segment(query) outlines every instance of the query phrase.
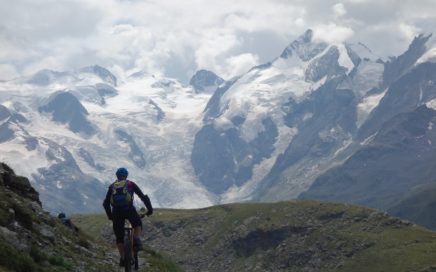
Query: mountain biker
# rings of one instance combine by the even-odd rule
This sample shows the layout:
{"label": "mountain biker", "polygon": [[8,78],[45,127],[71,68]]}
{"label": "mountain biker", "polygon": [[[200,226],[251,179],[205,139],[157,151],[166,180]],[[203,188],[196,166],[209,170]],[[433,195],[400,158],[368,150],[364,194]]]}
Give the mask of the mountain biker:
{"label": "mountain biker", "polygon": [[58,219],[60,219],[61,220],[63,224],[72,229],[77,233],[78,231],[79,233],[79,228],[74,224],[70,218],[67,218],[65,213],[62,212],[58,214]]}
{"label": "mountain biker", "polygon": [[148,216],[153,214],[153,209],[149,197],[143,193],[140,189],[134,182],[127,180],[128,172],[126,168],[119,168],[116,172],[117,180],[109,186],[103,205],[109,220],[112,220],[113,224],[113,230],[116,237],[116,242],[118,250],[120,254],[120,266],[124,266],[124,259],[123,261],[124,253],[123,243],[124,237],[124,227],[125,219],[129,220],[132,226],[134,239],[133,245],[137,251],[142,250],[142,244],[139,237],[142,227],[141,219],[135,208],[133,202],[134,194],[135,192],[145,205],[147,209],[146,215]]}

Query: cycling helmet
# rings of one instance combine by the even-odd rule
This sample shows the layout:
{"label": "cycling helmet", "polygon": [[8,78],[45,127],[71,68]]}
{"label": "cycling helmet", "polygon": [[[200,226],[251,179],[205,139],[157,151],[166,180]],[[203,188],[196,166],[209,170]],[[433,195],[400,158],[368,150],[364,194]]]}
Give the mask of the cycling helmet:
{"label": "cycling helmet", "polygon": [[66,217],[65,213],[59,213],[58,216],[59,219],[62,219]]}
{"label": "cycling helmet", "polygon": [[116,172],[116,175],[118,179],[125,178],[127,178],[128,174],[128,173],[127,169],[122,167],[123,168],[119,168]]}

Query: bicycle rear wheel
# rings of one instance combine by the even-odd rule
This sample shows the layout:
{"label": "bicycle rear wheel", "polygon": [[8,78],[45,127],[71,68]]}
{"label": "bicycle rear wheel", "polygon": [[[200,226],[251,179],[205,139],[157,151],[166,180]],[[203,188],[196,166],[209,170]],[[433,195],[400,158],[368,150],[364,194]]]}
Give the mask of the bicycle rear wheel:
{"label": "bicycle rear wheel", "polygon": [[124,256],[125,268],[125,272],[130,272],[132,271],[131,266],[132,256],[131,251],[132,245],[130,240],[129,239],[125,239],[124,244]]}
{"label": "bicycle rear wheel", "polygon": [[138,261],[138,253],[136,250],[134,253],[134,269],[137,270],[139,269],[138,264],[139,266]]}

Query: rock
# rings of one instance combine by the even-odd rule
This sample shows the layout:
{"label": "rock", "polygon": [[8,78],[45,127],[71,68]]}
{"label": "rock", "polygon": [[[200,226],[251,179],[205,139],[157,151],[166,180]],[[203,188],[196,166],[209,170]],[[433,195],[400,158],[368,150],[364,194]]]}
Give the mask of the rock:
{"label": "rock", "polygon": [[31,185],[28,179],[24,177],[16,176],[13,170],[6,165],[7,164],[0,163],[0,182],[17,194],[24,197],[36,202],[41,206],[41,203],[39,198],[39,194]]}
{"label": "rock", "polygon": [[9,229],[2,226],[0,226],[0,235],[4,237],[2,238],[9,239],[15,239],[17,235],[17,233],[10,230]]}
{"label": "rock", "polygon": [[55,239],[55,235],[49,226],[45,225],[41,225],[39,231],[43,238],[45,238],[53,242]]}

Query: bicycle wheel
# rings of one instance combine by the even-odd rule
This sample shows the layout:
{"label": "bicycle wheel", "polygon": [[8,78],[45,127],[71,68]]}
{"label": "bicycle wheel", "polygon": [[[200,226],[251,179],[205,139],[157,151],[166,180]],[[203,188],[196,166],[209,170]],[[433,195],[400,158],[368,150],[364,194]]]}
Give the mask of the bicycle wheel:
{"label": "bicycle wheel", "polygon": [[131,249],[132,247],[131,242],[129,239],[125,239],[124,244],[124,256],[125,268],[125,272],[131,272],[131,264],[132,258]]}
{"label": "bicycle wheel", "polygon": [[136,250],[134,253],[134,269],[137,270],[139,269],[138,264],[139,266],[138,261],[138,253]]}

